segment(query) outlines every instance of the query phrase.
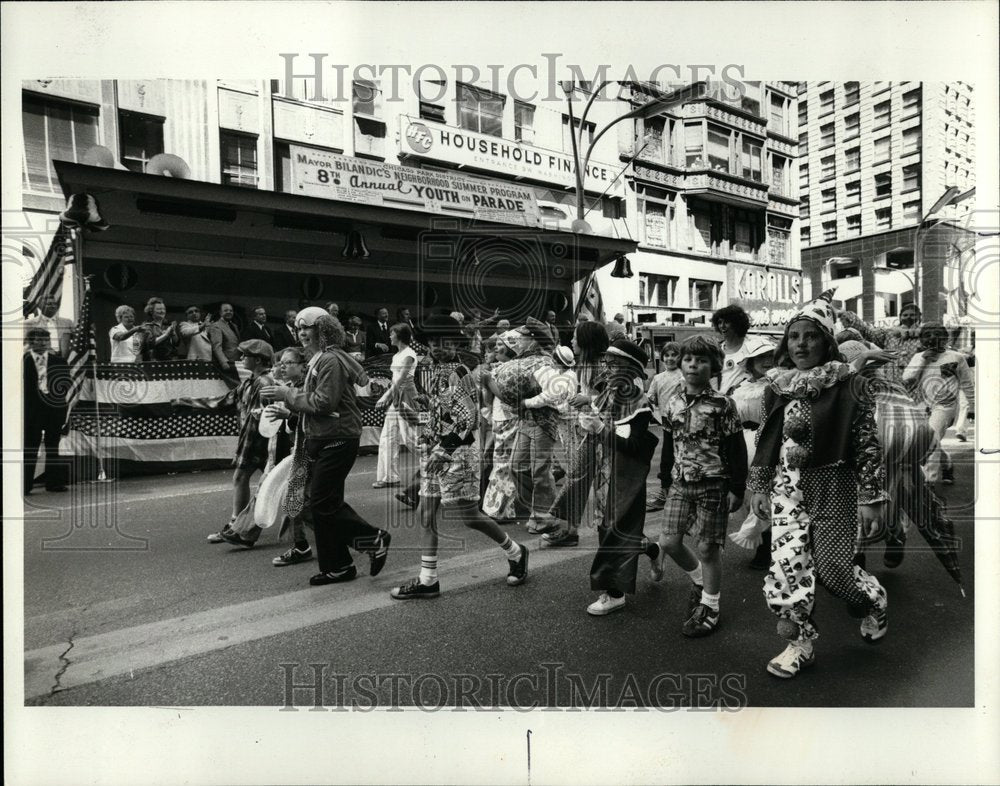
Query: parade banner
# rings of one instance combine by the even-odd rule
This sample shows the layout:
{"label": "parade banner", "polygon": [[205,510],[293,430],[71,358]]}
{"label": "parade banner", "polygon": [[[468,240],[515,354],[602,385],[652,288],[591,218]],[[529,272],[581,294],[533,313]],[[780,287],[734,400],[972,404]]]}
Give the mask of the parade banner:
{"label": "parade banner", "polygon": [[[566,188],[574,188],[576,184],[574,159],[571,153],[542,148],[423,119],[403,116],[400,120],[400,155],[409,155],[483,169]],[[624,178],[618,176],[622,167],[590,160],[584,179],[586,191],[618,198],[625,198]]]}
{"label": "parade banner", "polygon": [[541,226],[541,216],[534,191],[526,186],[457,174],[431,171],[360,159],[319,150],[290,145],[292,193],[327,199],[533,227]]}

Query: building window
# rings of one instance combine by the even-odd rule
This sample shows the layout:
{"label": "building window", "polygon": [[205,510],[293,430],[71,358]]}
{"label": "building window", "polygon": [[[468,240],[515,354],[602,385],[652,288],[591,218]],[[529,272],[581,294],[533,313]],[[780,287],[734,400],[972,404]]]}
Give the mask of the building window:
{"label": "building window", "polygon": [[860,203],[861,187],[861,181],[853,181],[846,184],[845,188],[846,204],[847,206],[855,205]]}
{"label": "building window", "polygon": [[743,177],[757,181],[762,181],[762,147],[760,143],[744,136],[742,144],[742,157],[741,161]]}
{"label": "building window", "polygon": [[852,172],[860,169],[860,147],[854,147],[845,151],[845,172]]}
{"label": "building window", "polygon": [[903,177],[903,186],[902,191],[907,192],[913,190],[919,190],[921,186],[921,181],[920,164],[905,166],[902,171]]}
{"label": "building window", "polygon": [[836,209],[836,188],[829,188],[831,189],[826,189],[821,192],[821,200],[822,198],[821,208],[822,212],[828,212]]}
{"label": "building window", "polygon": [[675,301],[676,289],[679,280],[677,277],[652,274],[640,274],[639,278],[640,288],[640,304],[664,307],[672,307]]}
{"label": "building window", "polygon": [[720,282],[698,280],[692,279],[690,283],[690,297],[691,307],[706,310],[715,310],[717,306],[717,296],[721,286]]}
{"label": "building window", "polygon": [[154,156],[164,152],[163,134],[164,128],[164,119],[120,110],[119,118],[122,164],[131,171],[145,174],[147,162]]}
{"label": "building window", "polygon": [[830,221],[822,223],[823,241],[831,241],[836,239],[837,232],[836,229],[836,221]]}
{"label": "building window", "polygon": [[701,124],[685,124],[684,130],[685,148],[685,166],[691,167],[704,165],[704,138],[703,129]]}
{"label": "building window", "polygon": [[798,122],[800,126],[805,125],[808,120],[808,106],[806,100],[800,99],[798,103]]}
{"label": "building window", "polygon": [[771,263],[784,265],[788,264],[789,258],[789,232],[774,226],[768,226],[767,230],[768,244],[768,256]]}
{"label": "building window", "polygon": [[808,152],[808,134],[805,132],[799,134],[799,147],[798,151],[799,155],[806,155]]}
{"label": "building window", "polygon": [[24,143],[24,159],[23,182],[27,190],[63,194],[52,161],[56,159],[79,162],[84,152],[98,143],[98,109],[40,98],[28,93],[23,93],[22,116]]}
{"label": "building window", "polygon": [[855,113],[846,117],[845,118],[845,128],[844,139],[847,140],[853,139],[859,136],[860,126],[860,113]]}
{"label": "building window", "polygon": [[254,136],[226,131],[220,131],[221,184],[253,188],[257,187],[258,182],[257,165],[257,138]]}
{"label": "building window", "polygon": [[800,219],[808,219],[810,215],[810,199],[807,195],[800,198],[799,213]]}
{"label": "building window", "polygon": [[904,119],[920,112],[922,102],[921,99],[921,90],[918,88],[903,94],[902,99],[902,113]]}
{"label": "building window", "polygon": [[855,81],[856,82],[844,82],[844,105],[849,106],[859,101],[860,87],[860,83]]}
{"label": "building window", "polygon": [[689,213],[692,231],[691,234],[691,247],[696,251],[703,253],[711,253],[712,249],[712,228],[711,213],[704,209],[691,209]]}
{"label": "building window", "polygon": [[[588,146],[592,143],[596,129],[596,125],[588,120],[583,127],[582,149],[579,154],[583,156]],[[563,139],[563,152],[571,152],[573,148],[573,143],[570,131],[569,118],[566,114],[562,116]],[[581,127],[580,119],[574,118],[573,125],[574,130],[579,134]]]}
{"label": "building window", "polygon": [[534,130],[533,125],[535,108],[533,105],[521,102],[515,102],[514,107],[514,137],[515,141],[529,145],[533,144],[534,140]]}
{"label": "building window", "polygon": [[903,212],[902,216],[904,221],[918,221],[920,217],[920,204],[919,200],[903,204]]}
{"label": "building window", "polygon": [[886,172],[886,173],[877,174],[874,179],[875,185],[875,198],[883,198],[891,195],[892,185],[891,173]]}
{"label": "building window", "polygon": [[654,247],[663,248],[671,247],[670,232],[673,216],[673,208],[670,195],[664,191],[646,186],[640,186],[637,202],[641,218],[639,223],[643,228],[643,239],[646,244]]}
{"label": "building window", "polygon": [[834,91],[832,88],[820,94],[819,100],[820,106],[819,114],[823,115],[833,110],[834,106]]}
{"label": "building window", "polygon": [[734,235],[732,245],[732,254],[748,259],[756,250],[758,244],[755,234],[754,216],[746,211],[736,210],[734,217]]}
{"label": "building window", "polygon": [[799,174],[800,182],[799,184],[800,190],[804,190],[808,189],[809,183],[809,168],[808,164],[801,164],[799,168]]}
{"label": "building window", "polygon": [[[422,93],[424,86],[421,82],[417,90],[420,94],[419,109],[419,114],[421,119],[439,123],[445,123],[445,107],[440,104],[424,100]],[[430,81],[427,85],[433,85],[438,89],[437,96],[443,95],[443,83],[436,81]]]}
{"label": "building window", "polygon": [[787,112],[787,99],[779,95],[771,94],[770,99],[770,112],[768,125],[768,129],[784,136],[789,136],[789,120]]}
{"label": "building window", "polygon": [[821,160],[821,180],[825,180],[834,177],[836,173],[836,157],[833,155],[822,157]]}
{"label": "building window", "polygon": [[875,81],[873,87],[873,94],[877,94],[883,92],[891,87],[892,82],[882,81]]}
{"label": "building window", "polygon": [[875,165],[889,161],[891,156],[891,137],[887,136],[874,141],[874,152],[875,154],[874,161]]}
{"label": "building window", "polygon": [[642,139],[638,140],[637,151],[637,157],[646,160],[662,163],[670,158],[665,156],[665,149],[664,142],[666,123],[666,119],[662,117],[653,117],[645,120],[642,126]]}
{"label": "building window", "polygon": [[904,131],[903,136],[903,145],[902,154],[906,155],[919,152],[921,148],[921,128],[918,126]]}
{"label": "building window", "polygon": [[861,217],[860,213],[855,215],[847,216],[846,221],[846,236],[851,237],[861,236]]}
{"label": "building window", "polygon": [[889,125],[891,118],[891,101],[885,101],[877,104],[874,107],[873,129],[878,129]]}
{"label": "building window", "polygon": [[808,247],[811,241],[811,231],[809,226],[801,226],[800,229],[800,241],[802,246]]}
{"label": "building window", "polygon": [[730,133],[716,126],[709,126],[707,136],[707,146],[708,162],[711,169],[730,172]]}
{"label": "building window", "polygon": [[822,126],[820,130],[820,147],[822,148],[831,145],[835,143],[835,123],[829,123]]}
{"label": "building window", "polygon": [[458,124],[460,128],[477,132],[487,135],[498,137],[502,136],[502,119],[505,97],[464,84],[458,83],[457,87],[458,109]]}
{"label": "building window", "polygon": [[771,160],[771,179],[770,188],[772,192],[781,195],[788,195],[789,192],[787,179],[788,163],[784,157],[772,153]]}
{"label": "building window", "polygon": [[353,113],[377,118],[381,112],[381,93],[377,83],[370,80],[355,80],[352,84],[352,97]]}
{"label": "building window", "polygon": [[891,208],[878,208],[875,212],[876,227],[880,229],[890,229],[892,225],[892,213]]}

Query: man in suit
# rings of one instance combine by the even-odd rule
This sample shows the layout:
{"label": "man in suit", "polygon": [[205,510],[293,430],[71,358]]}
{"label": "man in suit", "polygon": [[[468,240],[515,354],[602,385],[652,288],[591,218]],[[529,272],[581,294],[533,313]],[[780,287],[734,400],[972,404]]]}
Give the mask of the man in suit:
{"label": "man in suit", "polygon": [[233,322],[234,310],[232,304],[224,303],[220,307],[220,319],[212,323],[209,328],[209,336],[212,347],[212,359],[225,376],[233,383],[238,383],[238,374],[235,361],[240,355],[238,347],[241,340],[238,326]]}
{"label": "man in suit", "polygon": [[67,416],[66,395],[70,380],[68,362],[50,348],[50,334],[46,329],[38,327],[27,330],[28,348],[23,357],[24,397],[24,495],[31,493],[40,445],[44,442],[46,466],[44,477],[46,489],[55,492],[66,491],[64,469],[60,464],[58,452],[61,431]]}
{"label": "man in suit", "polygon": [[389,313],[385,307],[378,309],[376,316],[376,323],[367,330],[367,343],[368,347],[367,352],[368,357],[390,353],[392,350],[390,343],[390,325],[388,321]]}
{"label": "man in suit", "polygon": [[559,328],[556,323],[556,314],[553,310],[546,311],[545,320],[545,325],[552,339],[554,347],[558,347],[561,343]]}
{"label": "man in suit", "polygon": [[413,339],[422,342],[416,325],[412,317],[410,309],[405,307],[398,310],[398,322],[406,324],[410,327]]}
{"label": "man in suit", "polygon": [[212,347],[208,332],[211,322],[211,314],[207,315],[205,319],[202,319],[202,310],[197,306],[189,306],[185,312],[185,320],[179,323],[177,331],[179,338],[176,355],[178,359],[212,360]]}
{"label": "man in suit", "polygon": [[74,329],[74,324],[72,320],[57,316],[59,301],[53,296],[48,296],[41,302],[39,311],[37,315],[25,321],[26,334],[24,339],[27,344],[27,332],[33,328],[39,328],[44,329],[49,333],[50,349],[59,354],[64,358],[68,357],[71,337]]}
{"label": "man in suit", "polygon": [[266,326],[267,316],[265,308],[261,306],[258,306],[253,309],[253,319],[244,331],[243,340],[257,339],[263,341],[273,348],[273,335],[270,328]]}
{"label": "man in suit", "polygon": [[298,312],[293,309],[286,311],[284,325],[280,328],[273,331],[273,335],[272,346],[276,353],[289,347],[296,347],[300,346],[295,322]]}

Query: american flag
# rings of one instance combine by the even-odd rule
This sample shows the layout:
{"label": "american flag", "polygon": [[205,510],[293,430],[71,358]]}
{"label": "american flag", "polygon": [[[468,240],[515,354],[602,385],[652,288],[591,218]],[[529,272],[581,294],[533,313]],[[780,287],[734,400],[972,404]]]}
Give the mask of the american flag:
{"label": "american flag", "polygon": [[68,408],[67,419],[80,395],[84,381],[92,371],[96,357],[96,341],[93,324],[90,318],[91,296],[89,278],[85,278],[83,295],[77,323],[73,333],[68,360],[70,375],[70,385],[66,398]]}
{"label": "american flag", "polygon": [[61,292],[65,265],[75,262],[75,230],[60,225],[42,263],[24,290],[23,297],[23,317],[28,317],[40,308],[45,299],[52,297],[58,298]]}

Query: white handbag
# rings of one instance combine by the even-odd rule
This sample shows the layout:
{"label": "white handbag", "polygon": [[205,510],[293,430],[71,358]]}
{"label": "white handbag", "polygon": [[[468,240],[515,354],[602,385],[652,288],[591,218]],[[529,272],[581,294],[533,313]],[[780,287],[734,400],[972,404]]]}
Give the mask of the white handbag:
{"label": "white handbag", "polygon": [[288,455],[276,465],[263,479],[257,491],[254,512],[255,523],[262,528],[268,528],[276,523],[280,523],[284,517],[284,500],[292,465],[292,455]]}

